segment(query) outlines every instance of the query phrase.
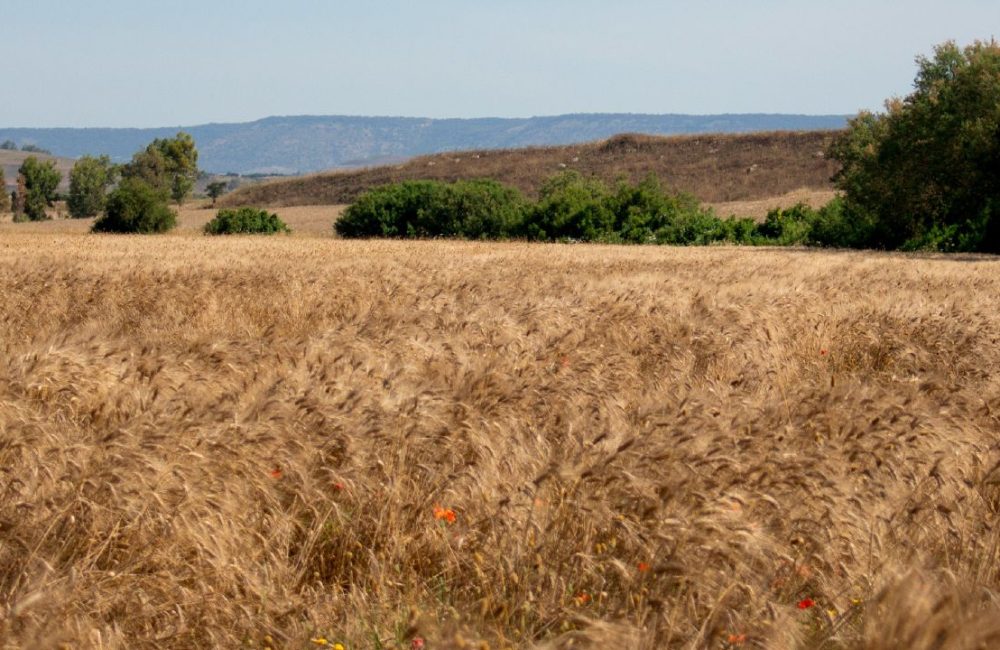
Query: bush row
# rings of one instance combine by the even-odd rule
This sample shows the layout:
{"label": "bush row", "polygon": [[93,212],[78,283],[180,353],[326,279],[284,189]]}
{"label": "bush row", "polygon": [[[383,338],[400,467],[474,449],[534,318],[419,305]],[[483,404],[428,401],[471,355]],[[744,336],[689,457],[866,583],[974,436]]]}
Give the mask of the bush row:
{"label": "bush row", "polygon": [[[103,213],[92,225],[93,232],[150,234],[167,232],[176,226],[176,213],[168,207],[163,191],[141,180],[126,178],[108,195]],[[244,207],[237,209],[222,209],[203,229],[205,234],[214,235],[259,233],[263,234],[290,233],[288,226],[275,214],[256,208]]]}
{"label": "bush row", "polygon": [[342,237],[521,239],[540,241],[576,241],[702,245],[720,242],[754,245],[813,245],[846,247],[867,245],[866,225],[847,216],[839,198],[818,210],[802,204],[786,209],[774,209],[761,224],[749,218],[720,218],[688,194],[667,192],[653,175],[636,184],[621,182],[613,188],[574,172],[566,172],[550,179],[543,187],[538,200],[532,203],[516,190],[490,180],[459,181],[451,184],[434,181],[409,181],[377,188],[364,194],[336,221],[335,230]]}

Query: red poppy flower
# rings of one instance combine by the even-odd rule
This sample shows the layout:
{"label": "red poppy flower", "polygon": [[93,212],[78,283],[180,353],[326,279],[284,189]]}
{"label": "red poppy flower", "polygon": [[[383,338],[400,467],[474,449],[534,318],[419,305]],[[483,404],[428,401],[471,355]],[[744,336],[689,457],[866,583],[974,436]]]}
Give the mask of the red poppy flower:
{"label": "red poppy flower", "polygon": [[644,572],[648,572],[651,568],[650,564],[649,564],[645,562],[639,562],[637,565],[638,571],[644,573]]}
{"label": "red poppy flower", "polygon": [[278,467],[274,467],[269,473],[272,479],[280,479],[282,476],[282,470]]}
{"label": "red poppy flower", "polygon": [[827,350],[825,349],[821,349],[820,351],[820,355],[822,356],[826,356],[827,354]]}
{"label": "red poppy flower", "polygon": [[445,521],[449,524],[453,524],[457,520],[457,516],[454,510],[435,505],[433,510],[435,519]]}
{"label": "red poppy flower", "polygon": [[801,610],[808,609],[812,607],[816,604],[814,600],[809,598],[804,598],[806,599],[800,600],[797,604],[797,608]]}
{"label": "red poppy flower", "polygon": [[414,637],[411,641],[411,650],[422,650],[425,646],[425,642],[423,638],[419,637]]}
{"label": "red poppy flower", "polygon": [[336,490],[341,491],[345,489],[345,485],[341,482],[336,482],[332,485]]}
{"label": "red poppy flower", "polygon": [[746,642],[747,636],[746,634],[730,634],[728,637],[728,643],[733,646],[737,646],[742,645]]}

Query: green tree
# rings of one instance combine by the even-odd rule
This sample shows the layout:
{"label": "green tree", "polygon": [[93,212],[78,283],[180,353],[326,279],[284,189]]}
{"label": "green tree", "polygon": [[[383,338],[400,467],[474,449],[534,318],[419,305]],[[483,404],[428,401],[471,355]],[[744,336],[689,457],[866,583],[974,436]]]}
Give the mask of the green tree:
{"label": "green tree", "polygon": [[76,162],[70,173],[70,183],[68,201],[68,209],[72,218],[86,218],[95,216],[104,210],[107,191],[116,180],[117,169],[108,156],[94,157],[85,155]]}
{"label": "green tree", "polygon": [[212,198],[212,205],[215,206],[217,199],[226,192],[228,184],[224,181],[214,181],[207,184],[206,191],[208,196]]}
{"label": "green tree", "polygon": [[104,215],[96,220],[92,228],[93,232],[120,233],[162,233],[174,228],[176,224],[176,215],[167,205],[167,195],[163,190],[150,185],[142,179],[134,178],[125,178],[107,198]]}
{"label": "green tree", "polygon": [[22,164],[19,171],[24,180],[24,215],[30,220],[34,221],[48,219],[46,208],[51,207],[56,197],[56,190],[62,177],[55,167],[55,162],[51,160],[42,162],[33,156],[29,156]]}
{"label": "green tree", "polygon": [[8,139],[1,143],[0,144],[0,150],[12,150],[16,151],[18,149],[17,144],[13,141]]}
{"label": "green tree", "polygon": [[843,211],[867,233],[868,244],[885,248],[930,248],[1000,252],[1000,44],[993,40],[959,48],[953,41],[937,46],[932,57],[918,57],[914,91],[905,98],[887,100],[885,114],[861,113],[850,122],[848,130],[832,143],[829,154],[843,166],[833,180],[844,195]]}
{"label": "green tree", "polygon": [[143,150],[134,155],[132,161],[123,168],[123,177],[142,180],[152,187],[166,191],[169,197],[180,205],[190,193],[198,174],[197,163],[198,153],[193,139],[188,133],[180,132],[172,139],[156,139]]}

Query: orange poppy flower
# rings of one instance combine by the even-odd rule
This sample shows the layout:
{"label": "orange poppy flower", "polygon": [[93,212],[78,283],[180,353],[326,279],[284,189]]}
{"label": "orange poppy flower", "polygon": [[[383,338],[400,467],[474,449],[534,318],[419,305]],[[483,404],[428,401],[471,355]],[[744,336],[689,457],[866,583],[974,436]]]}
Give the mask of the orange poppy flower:
{"label": "orange poppy flower", "polygon": [[449,524],[455,523],[457,519],[457,516],[454,510],[436,505],[433,510],[435,519],[445,521]]}

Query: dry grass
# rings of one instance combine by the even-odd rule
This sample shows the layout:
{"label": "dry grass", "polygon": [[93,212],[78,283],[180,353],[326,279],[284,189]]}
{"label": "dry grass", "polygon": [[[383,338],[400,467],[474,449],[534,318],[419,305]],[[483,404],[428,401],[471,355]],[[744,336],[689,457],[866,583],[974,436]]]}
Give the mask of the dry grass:
{"label": "dry grass", "polygon": [[814,208],[819,208],[833,199],[837,193],[833,190],[817,190],[805,188],[800,188],[780,196],[744,201],[714,203],[706,204],[715,210],[716,214],[724,218],[729,216],[746,217],[762,220],[773,208],[789,208],[801,202]]}
{"label": "dry grass", "polygon": [[0,638],[4,647],[185,648],[205,647],[306,648],[319,633],[350,648],[408,648],[416,635],[430,648],[724,648],[733,646],[779,648],[996,648],[1000,642],[1000,561],[996,528],[1000,506],[999,276],[995,259],[723,248],[690,249],[510,244],[363,242],[297,238],[112,237],[6,232],[0,247]]}
{"label": "dry grass", "polygon": [[379,185],[414,179],[451,181],[470,178],[493,178],[535,197],[544,180],[569,169],[613,183],[621,177],[636,182],[652,172],[668,187],[688,192],[707,202],[747,201],[786,194],[798,189],[831,190],[830,179],[839,165],[823,156],[836,131],[696,135],[667,137],[625,134],[600,142],[567,146],[456,152],[419,157],[405,163],[358,170],[332,172],[269,182],[243,188],[222,198],[219,204],[278,206],[352,203],[363,191]]}

